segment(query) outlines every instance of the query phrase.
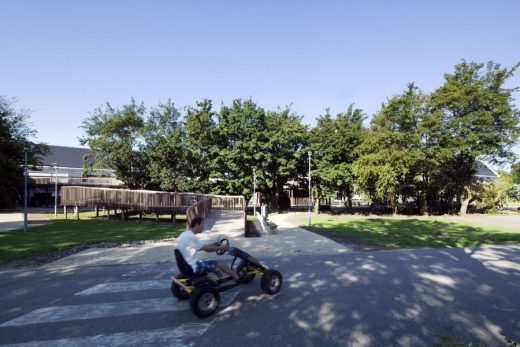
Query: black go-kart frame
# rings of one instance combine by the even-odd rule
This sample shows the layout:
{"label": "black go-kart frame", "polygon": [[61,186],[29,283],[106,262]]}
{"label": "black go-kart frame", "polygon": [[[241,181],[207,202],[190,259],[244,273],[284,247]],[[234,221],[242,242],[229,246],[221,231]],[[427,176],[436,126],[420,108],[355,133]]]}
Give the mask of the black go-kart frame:
{"label": "black go-kart frame", "polygon": [[[238,282],[234,280],[230,276],[217,274],[209,274],[205,272],[198,274],[194,273],[192,268],[186,261],[179,250],[175,249],[175,257],[179,270],[179,274],[172,278],[171,292],[179,300],[190,300],[190,307],[193,313],[200,317],[207,317],[211,315],[218,309],[220,301],[220,292],[233,288],[239,285],[249,283],[258,275],[262,275],[260,283],[262,291],[270,295],[275,295],[280,291],[282,284],[282,276],[280,272],[269,268],[258,260],[247,253],[235,247],[229,247],[228,251],[217,251],[218,256],[226,253],[234,257],[231,265],[231,269],[237,272],[240,278]],[[224,242],[229,246],[229,241],[225,238],[214,244],[220,245]]]}

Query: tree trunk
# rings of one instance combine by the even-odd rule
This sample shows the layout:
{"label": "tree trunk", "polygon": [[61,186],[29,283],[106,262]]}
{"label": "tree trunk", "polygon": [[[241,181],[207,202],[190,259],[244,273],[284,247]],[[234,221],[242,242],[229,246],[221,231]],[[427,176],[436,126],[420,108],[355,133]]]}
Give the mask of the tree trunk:
{"label": "tree trunk", "polygon": [[464,190],[464,197],[462,201],[460,210],[458,214],[462,216],[467,214],[467,210],[472,198],[471,193],[468,187],[465,187]]}
{"label": "tree trunk", "polygon": [[276,186],[276,207],[278,212],[282,211],[283,209],[283,205],[282,201],[283,195],[283,183],[282,183],[278,180],[277,179]]}
{"label": "tree trunk", "polygon": [[347,196],[346,203],[347,212],[350,213],[352,212],[352,193],[349,188],[348,192],[347,190],[346,198]]}
{"label": "tree trunk", "polygon": [[393,215],[397,215],[398,209],[398,205],[397,200],[394,196],[394,198],[392,198],[391,203],[392,209],[392,213]]}
{"label": "tree trunk", "polygon": [[352,212],[352,198],[350,194],[347,198],[347,212],[350,213]]}
{"label": "tree trunk", "polygon": [[315,186],[314,188],[313,186],[312,197],[311,201],[314,200],[314,212],[317,214],[321,213],[320,212],[320,191],[319,186]]}
{"label": "tree trunk", "polygon": [[420,215],[424,215],[425,213],[425,205],[424,200],[421,196],[417,196],[415,199],[416,205],[418,210],[418,214]]}
{"label": "tree trunk", "polygon": [[394,195],[389,194],[388,196],[387,194],[387,201],[390,201],[390,203],[392,210],[392,214],[395,215],[397,214],[397,200],[398,200],[396,196]]}
{"label": "tree trunk", "polygon": [[315,198],[314,205],[314,210],[316,214],[319,214],[320,212],[320,202],[318,197],[316,200]]}

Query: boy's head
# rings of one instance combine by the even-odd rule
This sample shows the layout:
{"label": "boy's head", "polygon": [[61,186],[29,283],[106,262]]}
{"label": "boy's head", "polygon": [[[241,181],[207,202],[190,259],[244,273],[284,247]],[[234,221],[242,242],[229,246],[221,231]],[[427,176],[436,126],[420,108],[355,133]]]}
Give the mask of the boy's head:
{"label": "boy's head", "polygon": [[200,216],[195,216],[190,222],[189,224],[190,230],[196,234],[202,232],[204,227],[203,220]]}

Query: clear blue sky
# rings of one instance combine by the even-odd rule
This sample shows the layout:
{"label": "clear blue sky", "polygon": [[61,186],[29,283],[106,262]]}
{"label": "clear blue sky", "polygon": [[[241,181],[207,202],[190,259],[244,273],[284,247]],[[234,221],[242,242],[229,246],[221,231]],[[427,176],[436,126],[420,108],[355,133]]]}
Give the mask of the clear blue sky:
{"label": "clear blue sky", "polygon": [[[509,67],[520,60],[520,1],[480,1],[476,0],[450,1],[246,1],[175,1],[35,0],[0,0],[0,95],[18,97],[15,107],[31,109],[31,122],[38,133],[37,140],[56,145],[79,146],[77,138],[83,135],[80,125],[90,112],[107,101],[116,107],[128,102],[132,97],[150,107],[171,98],[178,107],[193,105],[197,99],[211,98],[217,108],[223,103],[228,104],[235,98],[251,98],[267,110],[289,105],[310,124],[329,107],[334,115],[353,103],[372,116],[386,98],[403,91],[407,83],[413,81],[427,93],[443,84],[443,73],[450,72],[461,59],[483,62],[491,60]],[[511,86],[520,86],[520,73],[510,82]]]}

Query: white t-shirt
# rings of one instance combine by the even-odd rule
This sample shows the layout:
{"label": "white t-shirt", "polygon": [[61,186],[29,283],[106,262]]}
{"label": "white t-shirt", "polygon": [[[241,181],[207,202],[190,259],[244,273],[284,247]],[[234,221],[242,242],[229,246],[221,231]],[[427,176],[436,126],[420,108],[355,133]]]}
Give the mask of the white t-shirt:
{"label": "white t-shirt", "polygon": [[189,265],[194,269],[196,268],[196,263],[198,259],[196,256],[197,251],[199,251],[203,246],[203,244],[196,236],[191,230],[187,229],[178,237],[177,242],[176,248],[179,249],[184,258]]}

